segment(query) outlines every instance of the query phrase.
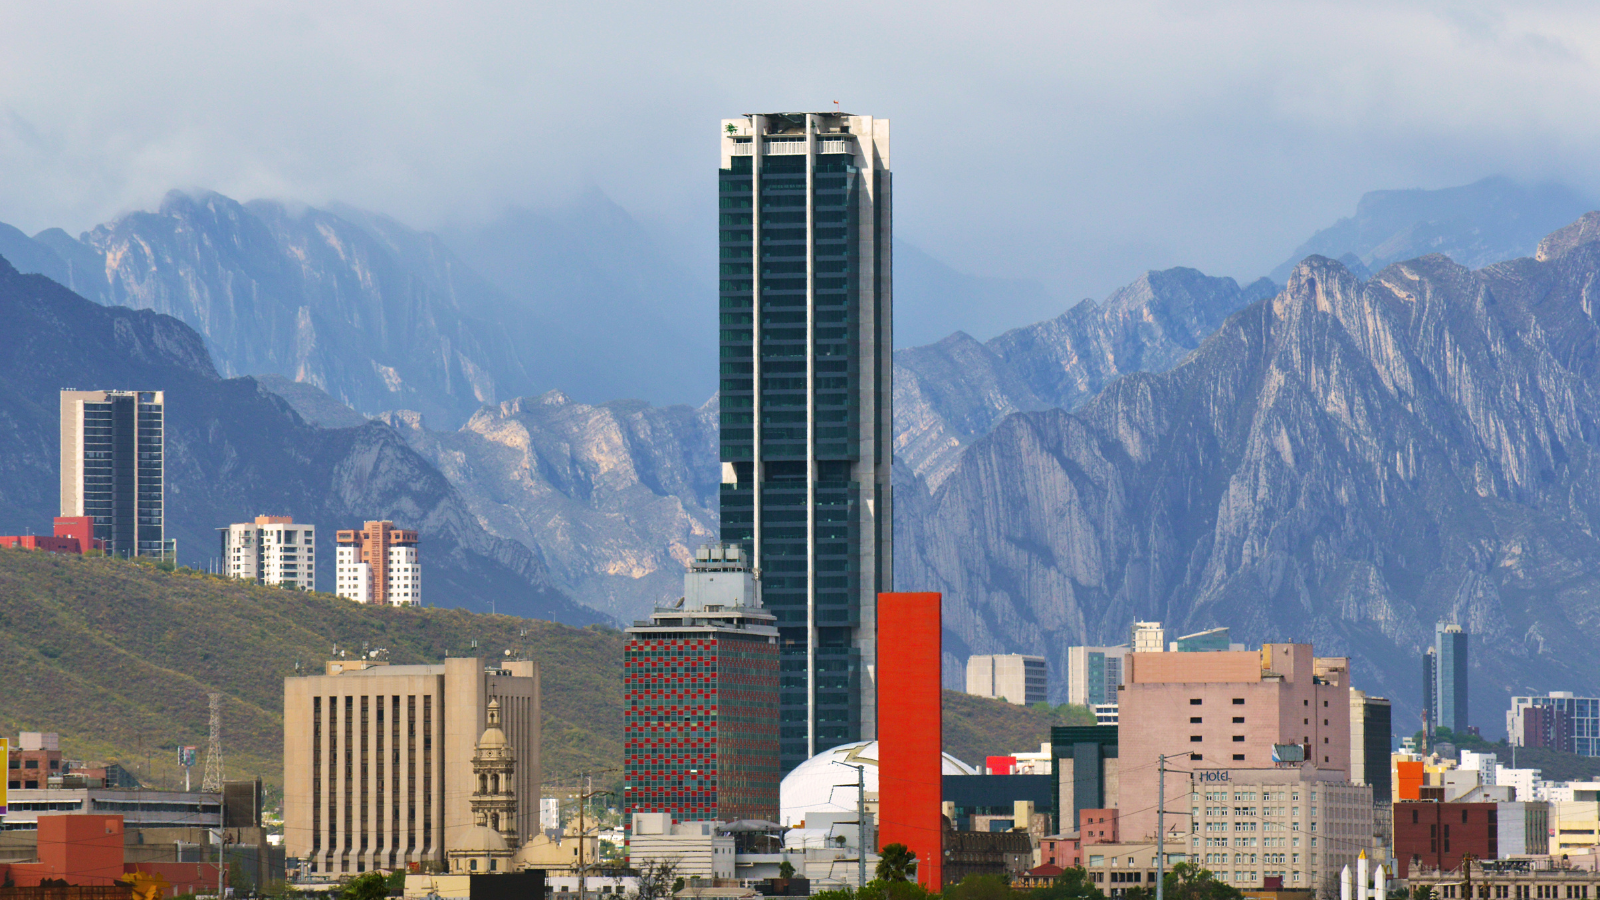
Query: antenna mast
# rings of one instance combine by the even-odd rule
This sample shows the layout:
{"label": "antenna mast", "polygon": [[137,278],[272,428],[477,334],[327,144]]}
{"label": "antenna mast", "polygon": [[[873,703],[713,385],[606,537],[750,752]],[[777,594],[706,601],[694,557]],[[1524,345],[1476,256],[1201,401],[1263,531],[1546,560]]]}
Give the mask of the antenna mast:
{"label": "antenna mast", "polygon": [[211,793],[220,793],[222,789],[223,772],[220,713],[222,696],[219,692],[209,692],[209,740],[204,778],[201,791]]}

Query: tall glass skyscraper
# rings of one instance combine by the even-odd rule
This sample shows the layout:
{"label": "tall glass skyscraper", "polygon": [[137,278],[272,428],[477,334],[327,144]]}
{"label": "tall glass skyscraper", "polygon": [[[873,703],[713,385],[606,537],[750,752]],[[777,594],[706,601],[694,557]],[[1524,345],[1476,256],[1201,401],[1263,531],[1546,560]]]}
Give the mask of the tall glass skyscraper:
{"label": "tall glass skyscraper", "polygon": [[176,550],[164,537],[164,393],[159,391],[89,391],[63,390],[60,394],[60,516],[94,518],[94,537],[107,542],[107,553],[118,556],[172,556]]}
{"label": "tall glass skyscraper", "polygon": [[724,540],[746,546],[780,633],[782,769],[786,772],[822,749],[875,736],[876,594],[892,590],[892,369],[891,188],[888,120],[837,113],[777,113],[722,120],[719,184],[720,258],[721,515]]}
{"label": "tall glass skyscraper", "polygon": [[1435,637],[1436,694],[1435,708],[1438,718],[1437,723],[1457,733],[1464,733],[1469,723],[1468,662],[1468,635],[1459,625],[1440,622],[1436,624]]}

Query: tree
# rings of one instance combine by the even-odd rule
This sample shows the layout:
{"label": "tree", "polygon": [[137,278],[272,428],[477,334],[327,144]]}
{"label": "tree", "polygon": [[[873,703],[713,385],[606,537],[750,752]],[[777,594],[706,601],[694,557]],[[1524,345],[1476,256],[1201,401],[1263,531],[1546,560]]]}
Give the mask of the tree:
{"label": "tree", "polygon": [[1012,893],[1008,880],[1002,875],[969,875],[959,883],[947,889],[944,893],[944,900],[1011,900]]}
{"label": "tree", "polygon": [[787,880],[792,879],[795,873],[795,868],[789,860],[785,859],[779,864],[779,875],[780,879]]}
{"label": "tree", "polygon": [[[1194,863],[1180,862],[1173,866],[1172,870],[1166,873],[1163,881],[1167,900],[1242,900],[1243,895],[1240,890],[1217,880],[1212,872]],[[1124,891],[1124,900],[1153,900],[1156,892],[1151,888],[1142,886]]]}
{"label": "tree", "polygon": [[909,882],[916,874],[917,860],[906,845],[899,843],[891,843],[882,848],[875,873],[877,879],[886,882]]}
{"label": "tree", "polygon": [[388,888],[387,877],[381,872],[370,872],[352,879],[339,894],[340,900],[384,900],[388,895]]}
{"label": "tree", "polygon": [[654,860],[645,862],[638,870],[638,887],[632,896],[633,900],[663,900],[671,895],[676,890],[681,889],[682,879],[677,877],[675,863],[669,860]]}
{"label": "tree", "polygon": [[1433,900],[1434,893],[1431,886],[1423,884],[1413,886],[1411,896],[1412,900]]}
{"label": "tree", "polygon": [[1105,896],[1101,890],[1093,884],[1087,871],[1082,866],[1068,868],[1048,887],[1038,888],[1031,892],[1031,900],[1105,900]]}

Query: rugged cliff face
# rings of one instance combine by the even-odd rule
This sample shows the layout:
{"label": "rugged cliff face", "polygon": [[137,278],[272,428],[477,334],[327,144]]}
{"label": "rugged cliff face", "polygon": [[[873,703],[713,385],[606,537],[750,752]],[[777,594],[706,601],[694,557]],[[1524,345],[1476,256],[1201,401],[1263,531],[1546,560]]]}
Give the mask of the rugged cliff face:
{"label": "rugged cliff face", "polygon": [[377,421],[339,430],[308,425],[285,402],[248,378],[223,379],[215,370],[199,334],[175,319],[158,313],[95,305],[40,275],[21,275],[0,259],[0,313],[14,338],[0,344],[0,517],[7,533],[46,533],[58,506],[59,390],[64,387],[162,390],[166,392],[167,534],[177,539],[180,561],[202,567],[218,554],[217,528],[270,511],[316,525],[320,536],[318,584],[330,590],[333,582],[332,532],[368,519],[389,518],[423,532],[424,598],[429,605],[470,607],[584,624],[599,618],[555,590],[543,565],[524,545],[486,534],[450,483],[392,429]]}
{"label": "rugged cliff face", "polygon": [[1190,630],[1228,624],[1237,640],[1308,639],[1323,653],[1351,655],[1361,684],[1395,699],[1398,728],[1417,719],[1417,659],[1440,618],[1453,618],[1473,633],[1473,721],[1495,732],[1505,696],[1513,690],[1600,687],[1586,650],[1600,621],[1600,484],[1595,477],[1600,458],[1600,330],[1592,297],[1600,277],[1600,214],[1591,214],[1541,243],[1537,257],[1496,264],[1475,272],[1436,255],[1390,266],[1364,284],[1331,259],[1311,257],[1295,269],[1284,292],[1244,308],[1171,372],[1124,376],[1079,409],[1014,414],[969,448],[933,494],[903,498],[898,513],[897,582],[946,592],[949,659],[1000,648],[1047,654],[1058,679],[1070,643],[1116,641],[1135,616]]}
{"label": "rugged cliff face", "polygon": [[549,567],[554,582],[586,604],[625,622],[640,617],[654,606],[682,595],[682,577],[695,547],[718,536],[717,406],[715,400],[698,409],[682,406],[656,408],[635,400],[593,406],[574,402],[558,392],[484,407],[459,432],[428,431],[414,414],[393,414],[385,418],[453,483],[479,522],[492,533],[534,548]]}
{"label": "rugged cliff face", "polygon": [[1234,311],[1277,288],[1265,278],[1242,289],[1232,278],[1210,278],[1191,268],[1151,271],[1099,304],[1086,300],[1054,319],[1013,330],[983,344],[959,332],[935,344],[896,352],[894,394],[897,479],[903,491],[919,478],[936,488],[952,471],[965,447],[1011,413],[1056,408],[1073,409],[1121,374],[1140,371],[1165,371],[1191,352]]}
{"label": "rugged cliff face", "polygon": [[533,385],[514,344],[481,311],[505,306],[493,288],[463,265],[433,236],[410,230],[385,217],[350,209],[334,212],[263,201],[241,204],[214,192],[195,195],[172,192],[157,211],[131,213],[75,239],[56,229],[26,240],[20,234],[0,235],[0,245],[27,256],[19,268],[44,274],[98,302],[153,310],[176,317],[202,333],[223,374],[274,374],[318,386],[346,404],[369,413],[402,407],[424,410],[436,419],[459,422],[501,392],[525,392]]}

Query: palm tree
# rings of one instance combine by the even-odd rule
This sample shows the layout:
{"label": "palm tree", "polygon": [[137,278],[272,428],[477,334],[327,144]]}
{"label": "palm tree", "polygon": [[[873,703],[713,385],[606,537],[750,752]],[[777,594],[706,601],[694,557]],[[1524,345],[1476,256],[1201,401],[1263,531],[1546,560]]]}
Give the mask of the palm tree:
{"label": "palm tree", "polygon": [[917,864],[916,856],[902,843],[891,843],[882,848],[875,873],[878,880],[889,882],[907,882],[915,875]]}

